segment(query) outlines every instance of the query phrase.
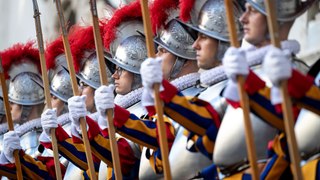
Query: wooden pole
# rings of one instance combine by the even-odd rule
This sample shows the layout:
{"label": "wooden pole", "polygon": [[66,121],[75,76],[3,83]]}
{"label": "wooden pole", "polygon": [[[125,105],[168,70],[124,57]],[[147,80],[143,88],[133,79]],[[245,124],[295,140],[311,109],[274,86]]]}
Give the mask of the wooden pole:
{"label": "wooden pole", "polygon": [[[59,0],[55,0],[56,4],[56,8],[58,13],[60,26],[61,28],[64,47],[66,55],[66,58],[67,62],[72,85],[73,93],[76,96],[80,95],[79,91],[75,74],[75,71],[72,60],[72,56],[70,46],[68,39],[68,35],[65,21],[61,5],[61,1]],[[93,160],[87,133],[86,128],[86,122],[85,117],[81,117],[80,120],[80,125],[82,133],[85,150],[88,165],[89,171],[89,175],[92,179],[96,180],[97,178],[95,172]]]}
{"label": "wooden pole", "polygon": [[[41,65],[42,77],[44,87],[45,99],[47,108],[51,109],[52,108],[51,101],[51,97],[49,87],[49,83],[46,65],[43,37],[42,32],[41,24],[39,6],[38,8],[37,0],[33,0],[34,15],[36,31],[38,44],[40,60]],[[52,144],[53,150],[55,169],[56,177],[58,180],[62,180],[62,176],[61,171],[59,157],[57,141],[55,134],[55,130],[53,127],[50,131],[50,135],[52,140]]]}
{"label": "wooden pole", "polygon": [[[106,65],[104,61],[104,57],[102,40],[100,31],[98,15],[97,9],[96,0],[90,0],[91,14],[92,14],[93,28],[95,44],[97,56],[99,64],[99,73],[100,77],[101,85],[108,85],[108,82],[106,69]],[[110,141],[111,150],[114,173],[115,173],[115,177],[117,180],[121,180],[122,178],[120,162],[118,147],[117,145],[115,133],[115,128],[113,122],[113,109],[108,109],[106,110],[107,116],[107,120],[109,125],[108,130]]]}
{"label": "wooden pole", "polygon": [[[5,78],[2,63],[2,59],[0,55],[0,78],[3,95],[3,102],[5,109],[6,116],[8,127],[8,128],[10,131],[14,131],[14,127],[11,114],[11,108],[9,102],[8,92]],[[15,160],[16,167],[17,177],[18,180],[23,180],[21,165],[19,157],[19,150],[15,150],[13,153]]]}
{"label": "wooden pole", "polygon": [[[170,170],[169,157],[168,159],[169,154],[167,137],[166,133],[166,129],[163,117],[163,104],[160,98],[159,94],[160,84],[156,83],[154,86],[155,103],[156,107],[157,115],[158,116],[157,121],[158,132],[160,136],[160,143],[161,155],[163,163],[164,169],[164,176],[166,180],[170,180],[172,179]],[[153,42],[153,34],[152,34],[150,18],[148,7],[148,0],[141,0],[141,7],[142,11],[144,28],[148,53],[148,57],[150,57],[154,58],[155,56],[155,50]]]}
{"label": "wooden pole", "polygon": [[[243,112],[245,129],[245,133],[247,152],[251,168],[251,174],[253,179],[255,180],[259,180],[259,172],[257,164],[256,147],[254,142],[254,138],[250,117],[250,109],[248,100],[248,96],[245,91],[244,88],[244,84],[245,80],[243,76],[238,76],[237,78],[238,92],[240,96],[240,101]],[[233,9],[233,0],[225,0],[226,11],[228,23],[228,28],[230,36],[231,45],[237,48],[241,47],[240,46],[237,36],[234,18]]]}
{"label": "wooden pole", "polygon": [[[294,130],[294,124],[291,99],[288,94],[287,80],[283,80],[280,84],[280,89],[282,97],[283,97],[282,108],[284,115],[284,119],[285,131],[289,148],[289,152],[291,161],[291,169],[295,180],[302,180],[303,178],[301,169],[300,164],[300,157],[297,143]],[[279,37],[278,23],[276,18],[276,8],[275,4],[276,4],[275,0],[264,0],[267,12],[267,16],[269,31],[271,39],[272,44],[277,48],[281,48]]]}

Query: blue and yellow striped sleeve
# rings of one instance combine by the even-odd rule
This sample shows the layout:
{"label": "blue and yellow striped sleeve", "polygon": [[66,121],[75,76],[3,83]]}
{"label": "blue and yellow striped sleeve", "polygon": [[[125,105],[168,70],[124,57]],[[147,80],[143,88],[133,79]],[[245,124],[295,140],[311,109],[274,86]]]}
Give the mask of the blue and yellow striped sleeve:
{"label": "blue and yellow striped sleeve", "polygon": [[[88,131],[88,136],[93,154],[104,162],[110,167],[113,167],[111,150],[110,144],[110,141],[108,135],[105,138],[100,132],[99,125],[93,120],[89,118],[87,118],[87,123],[89,128]],[[134,155],[134,153],[131,147],[127,141],[123,138],[118,138],[117,142],[119,153],[121,169],[122,175],[126,175],[130,173],[134,166],[140,159],[137,159]],[[107,129],[103,130],[107,132]]]}
{"label": "blue and yellow striped sleeve", "polygon": [[195,97],[191,99],[186,97],[180,92],[171,84],[168,81],[164,80],[162,84],[165,89],[160,93],[160,97],[164,102],[164,111],[166,115],[184,127],[191,132],[201,136],[205,135],[208,127],[209,127],[213,124],[217,131],[220,128],[221,120],[218,114],[211,105],[207,102],[202,100]]}
{"label": "blue and yellow striped sleeve", "polygon": [[[87,160],[86,158],[84,146],[81,140],[76,139],[78,138],[72,137],[72,138],[65,132],[63,128],[59,125],[56,129],[56,133],[58,148],[59,154],[61,155],[69,161],[71,162],[79,168],[85,171],[88,169]],[[41,142],[42,145],[47,148],[52,149],[52,144],[47,142]],[[97,173],[99,169],[99,161],[94,159],[94,166]]]}
{"label": "blue and yellow striped sleeve", "polygon": [[[23,175],[23,179],[56,179],[54,161],[53,157],[44,157],[40,156],[35,159],[29,155],[25,154],[23,150],[19,150],[19,157],[22,171]],[[11,163],[3,165],[0,165],[0,175],[8,177],[10,179],[16,179],[16,168],[15,164]],[[66,169],[61,163],[60,165],[61,171],[63,176],[64,176]]]}
{"label": "blue and yellow striped sleeve", "polygon": [[313,180],[319,180],[320,178],[320,158],[318,158],[313,160],[312,160],[308,162],[304,165],[302,167],[302,172],[304,179]]}
{"label": "blue and yellow striped sleeve", "polygon": [[299,72],[295,70],[292,71],[292,76],[288,81],[288,91],[290,95],[293,99],[293,102],[297,104],[298,107],[303,108],[304,108],[317,114],[320,115],[320,88],[315,85],[314,84],[314,79],[313,77],[304,75]]}
{"label": "blue and yellow striped sleeve", "polygon": [[[21,165],[23,173],[29,178],[32,179],[56,179],[55,172],[54,160],[53,157],[45,157],[39,156],[35,159],[21,151],[19,152]],[[62,174],[63,176],[66,170],[66,169],[61,163],[60,166]]]}
{"label": "blue and yellow striped sleeve", "polygon": [[[300,108],[304,108],[309,110],[320,115],[320,90],[318,86],[313,85],[313,80],[311,77],[303,75],[294,69],[292,72],[292,77],[288,81],[288,91],[293,100],[293,104],[292,108],[294,113],[294,117],[298,116]],[[283,116],[281,106],[280,104],[276,105],[272,105],[270,98],[271,91],[269,87],[264,86],[258,90],[257,89],[248,91],[254,83],[252,82],[262,81],[261,79],[255,78],[248,78],[254,75],[253,73],[250,73],[246,81],[246,89],[248,93],[249,97],[250,108],[252,112],[258,116],[263,120],[274,127],[280,130],[284,131]]]}
{"label": "blue and yellow striped sleeve", "polygon": [[17,179],[16,172],[15,164],[9,163],[11,164],[0,164],[0,180],[3,177],[7,177],[9,179]]}
{"label": "blue and yellow striped sleeve", "polygon": [[[149,120],[144,120],[139,118],[125,109],[121,107],[116,105],[114,109],[114,123],[116,128],[117,126],[117,132],[124,137],[140,145],[144,146],[148,148],[155,149],[159,148],[159,136],[158,134],[156,122]],[[168,143],[173,143],[174,137],[174,130],[171,123],[169,121],[165,121],[167,131]]]}

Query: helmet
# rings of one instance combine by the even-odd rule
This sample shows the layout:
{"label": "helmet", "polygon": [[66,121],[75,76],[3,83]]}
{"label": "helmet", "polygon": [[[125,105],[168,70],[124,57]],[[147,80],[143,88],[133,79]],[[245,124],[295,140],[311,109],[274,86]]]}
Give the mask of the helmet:
{"label": "helmet", "polygon": [[[65,102],[70,98],[73,94],[70,77],[68,73],[65,68],[67,65],[66,57],[64,53],[64,48],[61,36],[48,45],[46,49],[46,62],[49,73],[50,89],[51,94],[52,94],[61,100]],[[43,88],[43,84],[42,81],[38,82],[40,81],[33,80],[42,86]]]}
{"label": "helmet", "polygon": [[129,37],[128,37],[121,42],[116,51],[114,58],[109,58],[109,62],[110,61],[115,64],[126,70],[135,74],[140,74],[140,66],[141,64],[147,57],[146,45],[144,37],[143,37],[139,35],[134,35]]}
{"label": "helmet", "polygon": [[196,33],[190,28],[183,26],[174,19],[179,16],[179,1],[175,0],[167,1],[155,0],[150,7],[151,16],[152,20],[153,31],[158,35],[154,40],[156,44],[160,45],[168,51],[177,56],[184,59],[188,59],[195,60],[196,58],[196,51],[192,48],[192,44],[193,44],[196,38]]}
{"label": "helmet", "polygon": [[[100,86],[99,63],[96,55],[94,39],[93,28],[92,26],[87,27],[75,26],[74,27],[73,31],[74,32],[70,33],[69,39],[70,38],[73,57],[75,69],[77,73],[77,77],[96,90]],[[110,67],[106,66],[106,70],[108,78],[108,82],[112,82]]]}
{"label": "helmet", "polygon": [[133,20],[125,22],[124,22],[120,24],[116,31],[116,37],[110,44],[110,54],[112,57],[115,56],[116,52],[117,49],[121,42],[122,42],[127,38],[134,35],[139,35],[139,32],[144,32],[144,29],[142,21],[138,20]]}
{"label": "helmet", "polygon": [[[77,75],[78,78],[90,86],[95,89],[99,88],[101,84],[100,80],[99,69],[99,63],[96,54],[96,52],[93,52],[92,54],[88,56],[88,58],[83,59],[84,63],[82,66],[81,70]],[[111,77],[112,75],[111,71],[110,71],[107,66],[106,70],[108,79],[108,82],[112,83],[112,81],[113,81]]]}
{"label": "helmet", "polygon": [[173,54],[182,58],[187,59],[196,60],[196,52],[194,48],[192,46],[195,40],[195,38],[178,22],[174,19],[168,23],[168,24],[167,28],[161,31],[161,34],[154,39],[154,42],[161,46]]}
{"label": "helmet", "polygon": [[29,42],[25,44],[17,44],[6,50],[1,53],[3,61],[2,62],[5,74],[7,79],[10,80],[9,85],[8,95],[10,101],[22,105],[35,105],[40,104],[44,102],[44,93],[42,88],[37,84],[30,79],[32,78],[40,80],[41,79],[40,68],[40,63],[39,54],[38,50],[33,47],[34,42]]}
{"label": "helmet", "polygon": [[[308,0],[304,1],[298,0],[278,0],[276,1],[277,13],[277,19],[280,21],[286,22],[287,21],[292,21],[305,12],[315,1],[316,0]],[[247,0],[248,4],[249,3],[256,9],[260,12],[266,15],[266,11],[264,3],[264,0]]]}
{"label": "helmet", "polygon": [[113,7],[113,8],[117,9],[123,6],[128,4],[134,0],[106,0],[106,3]]}
{"label": "helmet", "polygon": [[[225,8],[224,1],[222,0],[208,0],[202,7],[200,13],[199,12],[198,22],[194,25],[187,24],[187,25],[195,30],[215,39],[226,42],[230,42],[229,37],[228,27]],[[241,23],[240,24],[239,18],[243,12],[242,9],[238,3],[234,1],[234,6],[233,7],[235,19],[236,22],[235,22],[237,30],[237,36],[239,41],[241,40],[243,35]]]}

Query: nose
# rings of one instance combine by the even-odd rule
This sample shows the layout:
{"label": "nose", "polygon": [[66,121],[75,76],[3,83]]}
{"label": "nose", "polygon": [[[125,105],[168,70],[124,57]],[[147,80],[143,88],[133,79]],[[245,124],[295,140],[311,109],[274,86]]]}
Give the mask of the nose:
{"label": "nose", "polygon": [[112,74],[112,78],[115,79],[119,79],[117,72],[117,70]]}
{"label": "nose", "polygon": [[199,42],[200,37],[198,36],[194,43],[192,44],[192,48],[196,49],[194,50],[199,50],[200,49]]}
{"label": "nose", "polygon": [[247,16],[248,12],[244,12],[239,19],[239,20],[242,24],[246,24],[248,21]]}

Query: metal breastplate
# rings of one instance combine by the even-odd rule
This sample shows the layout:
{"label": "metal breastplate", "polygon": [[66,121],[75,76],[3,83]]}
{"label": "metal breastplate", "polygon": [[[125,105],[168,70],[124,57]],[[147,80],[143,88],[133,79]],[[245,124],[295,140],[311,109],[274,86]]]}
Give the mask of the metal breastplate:
{"label": "metal breastplate", "polygon": [[[227,175],[233,171],[239,170],[243,168],[247,167],[247,162],[248,160],[246,147],[245,134],[243,115],[243,112],[241,108],[234,109],[233,107],[229,105],[224,116],[217,136],[214,150],[213,159],[214,163],[220,168],[221,172]],[[265,161],[267,158],[267,152],[268,142],[274,138],[277,133],[277,130],[266,123],[256,116],[250,112],[250,117],[253,131],[255,146],[256,144],[257,161]],[[265,76],[263,74],[261,70],[260,65],[252,68],[259,76],[261,78],[269,83]]]}
{"label": "metal breastplate", "polygon": [[295,126],[295,132],[299,150],[301,155],[302,159],[307,160],[311,157],[319,153],[320,151],[320,142],[318,138],[320,137],[320,116],[314,113],[307,110],[302,109],[299,115],[297,122]]}
{"label": "metal breastplate", "polygon": [[83,179],[83,171],[76,166],[70,162],[67,167],[66,172],[64,176],[64,179],[71,179],[69,180],[74,179]]}
{"label": "metal breastplate", "polygon": [[36,157],[41,154],[40,153],[38,150],[39,142],[39,137],[41,133],[41,131],[39,130],[31,130],[20,137],[20,140],[22,148],[25,152],[27,154],[33,157]]}
{"label": "metal breastplate", "polygon": [[39,118],[27,122],[15,128],[15,130],[20,137],[20,141],[22,148],[25,152],[27,154],[33,157],[36,157],[41,154],[38,150],[38,147],[40,143],[39,141],[39,137],[42,131],[41,122],[40,118]]}

